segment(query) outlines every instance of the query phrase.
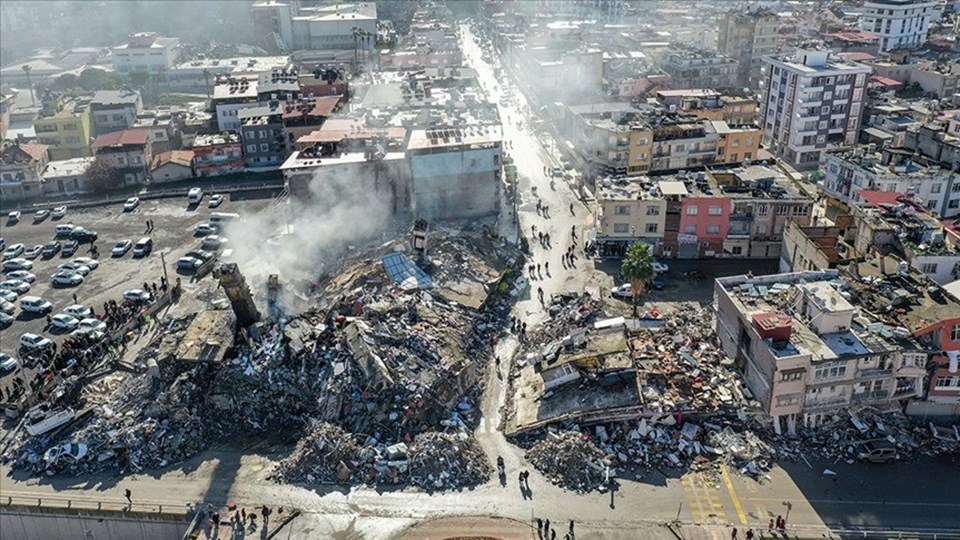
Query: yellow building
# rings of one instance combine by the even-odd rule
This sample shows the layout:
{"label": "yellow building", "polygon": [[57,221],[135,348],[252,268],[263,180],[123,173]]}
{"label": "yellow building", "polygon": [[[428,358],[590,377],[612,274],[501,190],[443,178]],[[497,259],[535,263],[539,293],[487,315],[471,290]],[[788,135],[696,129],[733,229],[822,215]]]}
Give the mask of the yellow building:
{"label": "yellow building", "polygon": [[73,98],[58,96],[43,101],[43,109],[34,121],[34,129],[40,142],[49,146],[50,159],[54,161],[91,156],[90,144],[91,140],[91,119],[89,106],[85,103]]}
{"label": "yellow building", "polygon": [[733,127],[722,121],[712,121],[712,125],[719,137],[717,143],[715,164],[736,164],[744,161],[757,159],[760,147],[762,132],[759,128],[752,126]]}
{"label": "yellow building", "polygon": [[653,131],[648,127],[638,125],[631,129],[630,136],[627,175],[632,176],[644,174],[650,170],[652,162],[653,144]]}

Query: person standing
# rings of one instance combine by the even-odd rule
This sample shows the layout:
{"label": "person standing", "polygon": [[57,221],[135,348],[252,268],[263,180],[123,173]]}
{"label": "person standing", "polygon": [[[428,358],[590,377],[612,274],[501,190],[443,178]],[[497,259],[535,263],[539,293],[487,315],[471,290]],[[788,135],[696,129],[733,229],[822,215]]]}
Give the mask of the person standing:
{"label": "person standing", "polygon": [[127,499],[128,503],[132,505],[132,494],[130,489],[125,489],[125,498]]}

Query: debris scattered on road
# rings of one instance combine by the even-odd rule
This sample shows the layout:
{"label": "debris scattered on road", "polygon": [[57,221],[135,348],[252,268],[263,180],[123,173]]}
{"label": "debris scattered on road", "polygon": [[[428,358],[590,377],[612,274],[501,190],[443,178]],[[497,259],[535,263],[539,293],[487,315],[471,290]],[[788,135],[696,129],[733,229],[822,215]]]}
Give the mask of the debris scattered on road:
{"label": "debris scattered on road", "polygon": [[527,451],[526,458],[543,474],[555,484],[580,492],[586,492],[599,488],[613,473],[609,469],[610,463],[602,450],[596,446],[590,438],[576,431],[548,431],[546,437]]}

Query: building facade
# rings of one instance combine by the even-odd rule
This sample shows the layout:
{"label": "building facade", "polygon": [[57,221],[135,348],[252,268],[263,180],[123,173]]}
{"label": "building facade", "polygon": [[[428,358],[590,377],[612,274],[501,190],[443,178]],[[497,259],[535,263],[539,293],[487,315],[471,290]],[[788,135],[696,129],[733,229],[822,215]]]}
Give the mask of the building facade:
{"label": "building facade", "polygon": [[932,0],[867,0],[864,4],[864,11],[861,21],[862,30],[876,34],[880,36],[880,51],[884,52],[896,49],[917,48],[925,43],[936,2]]}
{"label": "building facade", "polygon": [[103,159],[123,176],[124,185],[132,185],[145,183],[148,178],[148,174],[152,159],[152,155],[149,140],[149,134],[147,130],[136,129],[132,130],[117,131],[101,135],[94,141],[91,147],[96,157]]}
{"label": "building facade", "polygon": [[64,160],[74,158],[90,156],[91,128],[91,117],[89,105],[75,98],[69,98],[51,94],[43,99],[43,107],[33,123],[39,142],[49,146],[50,160]]}
{"label": "building facade", "polygon": [[722,55],[713,56],[699,53],[671,54],[668,59],[661,67],[671,78],[670,87],[676,89],[711,88],[729,88],[737,86],[738,68],[739,61]]}
{"label": "building facade", "polygon": [[0,143],[0,196],[6,201],[12,201],[21,200],[41,195],[43,180],[42,173],[49,160],[46,145],[5,140]]}
{"label": "building facade", "polygon": [[227,131],[215,134],[201,134],[194,139],[193,148],[193,164],[196,175],[200,177],[215,176],[242,172],[244,168],[243,149],[243,142],[239,133]]}
{"label": "building facade", "polygon": [[107,133],[129,129],[135,125],[137,118],[143,111],[143,103],[139,93],[131,90],[102,90],[96,92],[90,103],[93,125],[93,134],[97,136]]}
{"label": "building facade", "polygon": [[288,155],[286,138],[284,133],[282,117],[283,111],[282,103],[278,101],[272,101],[266,104],[242,109],[238,111],[241,138],[243,142],[245,166],[251,168],[279,168]]}
{"label": "building facade", "polygon": [[115,72],[122,74],[139,71],[151,73],[160,73],[173,69],[180,52],[179,38],[162,37],[152,32],[143,32],[129,35],[127,43],[111,49]]}
{"label": "building facade", "polygon": [[755,11],[730,11],[724,14],[720,22],[718,34],[718,52],[738,61],[737,72],[737,83],[741,86],[752,86],[761,79],[761,57],[778,53],[778,37],[779,17],[773,12],[762,10]]}

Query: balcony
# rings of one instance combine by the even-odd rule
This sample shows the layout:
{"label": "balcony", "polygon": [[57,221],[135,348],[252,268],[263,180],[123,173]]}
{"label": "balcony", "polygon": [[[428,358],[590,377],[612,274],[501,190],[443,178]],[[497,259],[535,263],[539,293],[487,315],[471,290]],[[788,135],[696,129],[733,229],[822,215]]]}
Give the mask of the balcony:
{"label": "balcony", "polygon": [[868,401],[888,399],[889,397],[889,390],[877,390],[868,392],[856,393],[852,394],[852,402],[856,403],[860,403]]}
{"label": "balcony", "polygon": [[892,376],[894,370],[890,369],[879,369],[875,368],[873,369],[864,369],[860,370],[858,375],[858,379],[874,379],[887,377]]}
{"label": "balcony", "polygon": [[750,230],[736,230],[730,229],[726,236],[730,239],[750,239]]}
{"label": "balcony", "polygon": [[730,214],[730,221],[751,221],[755,218],[751,212],[735,212]]}
{"label": "balcony", "polygon": [[849,399],[845,396],[840,396],[827,399],[807,399],[804,404],[806,408],[818,408],[835,406],[847,404]]}

